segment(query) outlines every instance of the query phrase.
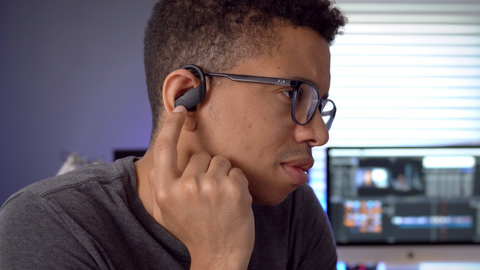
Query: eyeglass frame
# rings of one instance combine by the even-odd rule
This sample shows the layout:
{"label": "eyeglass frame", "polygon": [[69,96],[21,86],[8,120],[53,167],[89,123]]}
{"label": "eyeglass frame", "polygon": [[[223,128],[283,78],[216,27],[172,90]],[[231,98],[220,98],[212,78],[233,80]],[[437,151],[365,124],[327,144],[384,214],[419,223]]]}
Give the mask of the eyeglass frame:
{"label": "eyeglass frame", "polygon": [[[310,122],[313,117],[315,113],[310,116],[305,123],[301,123],[296,119],[295,112],[296,101],[298,97],[298,93],[301,85],[306,84],[312,87],[316,92],[318,97],[318,101],[316,107],[318,107],[322,118],[326,116],[330,116],[329,120],[325,124],[328,130],[330,130],[332,124],[336,114],[336,106],[334,102],[330,99],[326,98],[327,99],[321,98],[317,88],[311,83],[299,80],[284,79],[280,78],[266,77],[233,74],[223,73],[215,73],[212,72],[208,73],[204,73],[205,76],[225,77],[233,81],[242,82],[258,83],[274,85],[286,86],[291,87],[294,92],[294,96],[292,97],[291,114],[293,121],[297,124],[302,126],[306,125]],[[326,112],[322,111],[325,106],[328,102],[332,103],[333,107],[332,111]]]}

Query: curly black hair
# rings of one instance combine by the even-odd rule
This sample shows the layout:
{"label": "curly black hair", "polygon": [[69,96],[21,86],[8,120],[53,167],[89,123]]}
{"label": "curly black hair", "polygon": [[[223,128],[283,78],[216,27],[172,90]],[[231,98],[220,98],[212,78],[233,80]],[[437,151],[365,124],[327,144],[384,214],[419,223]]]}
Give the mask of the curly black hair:
{"label": "curly black hair", "polygon": [[200,66],[206,71],[225,72],[234,67],[238,60],[258,56],[269,52],[268,48],[274,45],[274,27],[280,25],[296,27],[308,27],[317,32],[330,44],[334,41],[335,35],[341,34],[342,28],[346,23],[347,19],[332,1],[328,0],[164,0],[160,0],[154,7],[145,31],[144,46],[144,59],[148,92],[152,113],[153,128],[151,142],[156,134],[163,107],[162,92],[163,81],[170,72],[187,64],[195,64]]}

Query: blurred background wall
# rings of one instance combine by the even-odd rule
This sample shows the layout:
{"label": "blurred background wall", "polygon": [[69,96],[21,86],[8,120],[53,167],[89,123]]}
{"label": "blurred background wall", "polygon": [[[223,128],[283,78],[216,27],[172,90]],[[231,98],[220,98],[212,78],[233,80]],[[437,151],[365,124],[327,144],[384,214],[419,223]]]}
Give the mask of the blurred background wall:
{"label": "blurred background wall", "polygon": [[143,61],[143,32],[155,0],[133,1],[104,1],[21,0],[17,1],[0,1],[0,205],[13,193],[26,185],[57,174],[67,153],[75,151],[88,158],[102,158],[108,162],[112,161],[113,149],[147,148],[149,139],[151,116],[147,97]]}

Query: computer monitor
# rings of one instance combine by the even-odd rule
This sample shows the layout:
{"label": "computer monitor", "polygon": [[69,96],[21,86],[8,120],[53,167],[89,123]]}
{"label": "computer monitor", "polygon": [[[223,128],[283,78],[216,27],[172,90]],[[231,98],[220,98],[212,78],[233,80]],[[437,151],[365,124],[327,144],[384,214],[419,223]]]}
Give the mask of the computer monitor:
{"label": "computer monitor", "polygon": [[[386,148],[374,147],[352,148],[332,147],[326,149],[326,207],[338,249],[339,261],[400,263],[438,261],[480,262],[480,147],[418,147]],[[316,182],[312,177],[310,182]]]}
{"label": "computer monitor", "polygon": [[148,149],[114,149],[113,154],[113,160],[115,161],[119,159],[131,156],[139,157],[143,157],[145,154],[147,150]]}

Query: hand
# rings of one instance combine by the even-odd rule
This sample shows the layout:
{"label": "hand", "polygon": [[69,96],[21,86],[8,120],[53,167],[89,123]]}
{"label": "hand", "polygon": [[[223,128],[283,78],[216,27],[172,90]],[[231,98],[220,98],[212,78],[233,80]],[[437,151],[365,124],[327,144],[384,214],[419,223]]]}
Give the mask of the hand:
{"label": "hand", "polygon": [[182,174],[178,168],[177,161],[177,146],[182,127],[186,117],[186,112],[185,108],[173,111],[166,119],[155,143],[154,166],[149,175],[149,181],[151,194],[159,211],[154,211],[154,218],[167,230],[181,241],[188,249],[192,260],[191,269],[247,269],[254,243],[254,218],[251,206],[252,198],[248,190],[248,182],[242,171],[238,168],[232,168],[230,161],[226,157],[220,156],[211,157],[207,152],[194,153]]}

